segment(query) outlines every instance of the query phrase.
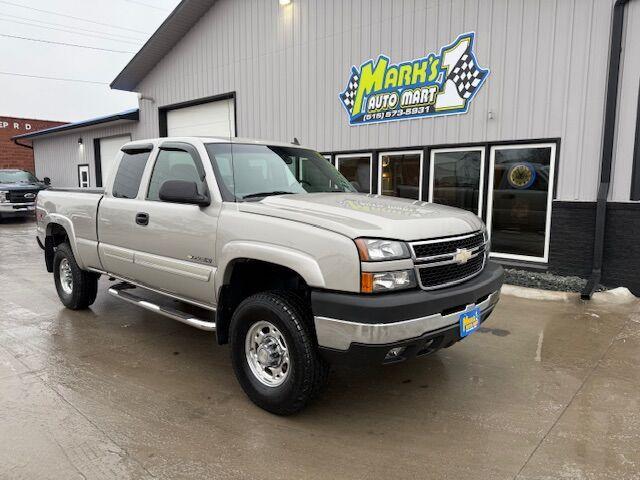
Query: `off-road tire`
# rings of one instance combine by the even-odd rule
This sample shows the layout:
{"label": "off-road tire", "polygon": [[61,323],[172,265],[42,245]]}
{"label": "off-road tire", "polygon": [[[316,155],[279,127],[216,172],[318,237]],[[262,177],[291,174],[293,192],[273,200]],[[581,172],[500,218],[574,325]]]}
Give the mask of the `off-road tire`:
{"label": "off-road tire", "polygon": [[[320,355],[317,348],[310,305],[294,293],[283,291],[270,291],[253,295],[244,300],[234,312],[230,326],[231,358],[235,374],[241,386],[249,398],[258,406],[276,415],[290,415],[298,412],[321,393],[327,383],[329,371],[329,365]],[[285,337],[291,361],[291,369],[284,383],[276,387],[263,385],[251,370],[245,354],[245,338],[252,325],[261,320],[266,320],[276,326]]]}
{"label": "off-road tire", "polygon": [[[68,308],[74,310],[80,310],[88,308],[95,300],[97,295],[99,274],[85,271],[80,269],[76,261],[69,243],[62,243],[57,247],[54,255],[53,272],[56,289],[61,302]],[[71,271],[73,282],[72,290],[70,294],[65,292],[61,285],[60,270],[60,263],[65,259],[67,260]]]}

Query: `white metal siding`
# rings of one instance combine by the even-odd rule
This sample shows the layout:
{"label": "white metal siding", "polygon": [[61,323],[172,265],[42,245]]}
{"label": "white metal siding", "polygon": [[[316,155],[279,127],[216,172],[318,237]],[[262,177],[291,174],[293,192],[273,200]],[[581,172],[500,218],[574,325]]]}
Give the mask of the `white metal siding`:
{"label": "white metal siding", "polygon": [[618,113],[611,189],[609,198],[613,201],[629,201],[630,194],[636,123],[637,119],[638,94],[640,86],[640,54],[638,48],[640,44],[640,4],[639,0],[632,0],[627,6],[625,21],[625,36],[623,47],[618,103]]}
{"label": "white metal siding", "polygon": [[[33,139],[36,176],[40,178],[49,177],[53,187],[78,187],[78,164],[89,164],[90,180],[90,187],[95,188],[94,138],[113,137],[111,136],[130,134],[134,124],[128,123],[120,125],[101,127],[45,137]],[[82,147],[78,143],[79,138],[83,139]]]}
{"label": "white metal siding", "polygon": [[[143,102],[138,138],[158,135],[157,106],[237,91],[238,135],[288,141],[296,137],[319,150],[344,150],[561,137],[559,153],[558,200],[595,200],[597,191],[611,16],[613,0],[297,0],[284,9],[275,1],[251,0],[239,1],[219,0],[143,81],[138,89],[157,103]],[[435,51],[464,32],[475,31],[478,62],[492,72],[465,115],[350,127],[337,95],[347,82],[351,66],[385,53],[396,63]],[[615,199],[628,200],[628,174],[626,164],[614,182]],[[625,81],[636,86],[624,86],[631,100],[621,115],[632,116],[638,75]],[[636,25],[634,36],[640,36],[638,24],[640,6],[631,4],[628,25]],[[618,149],[628,155],[629,144],[627,132]]]}

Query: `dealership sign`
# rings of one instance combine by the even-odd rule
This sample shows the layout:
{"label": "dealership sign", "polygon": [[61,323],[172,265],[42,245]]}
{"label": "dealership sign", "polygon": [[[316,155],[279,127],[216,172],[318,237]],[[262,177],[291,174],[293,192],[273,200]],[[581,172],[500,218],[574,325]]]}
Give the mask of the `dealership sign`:
{"label": "dealership sign", "polygon": [[369,59],[358,68],[353,65],[347,87],[339,95],[342,104],[348,113],[350,125],[358,125],[399,120],[466,113],[473,98],[484,82],[490,71],[479,66],[474,51],[474,33],[466,33],[459,36],[452,44],[442,47],[439,54],[431,53],[423,57],[393,65],[388,56],[380,55],[376,61]]}

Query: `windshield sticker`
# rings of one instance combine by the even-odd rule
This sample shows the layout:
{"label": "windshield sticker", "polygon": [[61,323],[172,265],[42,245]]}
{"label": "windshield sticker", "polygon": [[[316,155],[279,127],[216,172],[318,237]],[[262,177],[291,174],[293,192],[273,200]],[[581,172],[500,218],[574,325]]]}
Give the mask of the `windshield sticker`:
{"label": "windshield sticker", "polygon": [[486,79],[490,71],[479,66],[474,51],[475,33],[471,32],[460,35],[452,44],[441,48],[439,56],[434,53],[409,61],[392,65],[389,57],[380,54],[376,61],[369,59],[358,68],[353,66],[345,90],[339,94],[340,101],[349,115],[349,124],[353,126],[366,124],[426,117],[460,114],[466,113],[472,100]]}

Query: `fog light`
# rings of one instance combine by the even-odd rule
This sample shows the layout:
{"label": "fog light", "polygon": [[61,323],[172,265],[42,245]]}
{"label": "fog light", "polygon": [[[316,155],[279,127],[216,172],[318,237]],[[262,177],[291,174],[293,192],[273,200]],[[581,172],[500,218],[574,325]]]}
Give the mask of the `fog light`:
{"label": "fog light", "polygon": [[405,351],[406,347],[396,347],[389,350],[385,357],[385,360],[388,360],[400,357],[401,354]]}

